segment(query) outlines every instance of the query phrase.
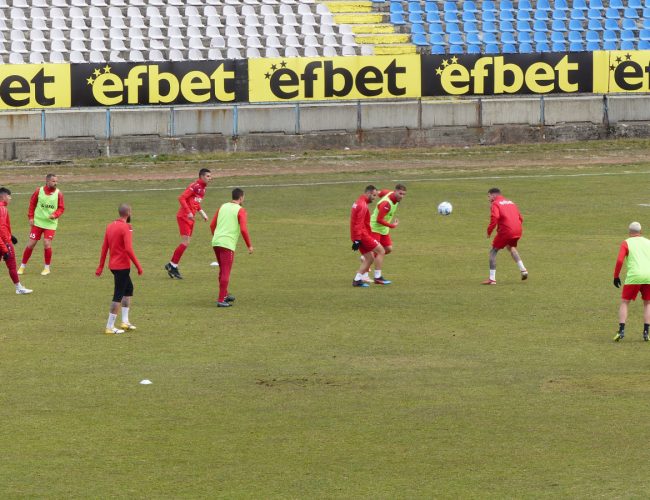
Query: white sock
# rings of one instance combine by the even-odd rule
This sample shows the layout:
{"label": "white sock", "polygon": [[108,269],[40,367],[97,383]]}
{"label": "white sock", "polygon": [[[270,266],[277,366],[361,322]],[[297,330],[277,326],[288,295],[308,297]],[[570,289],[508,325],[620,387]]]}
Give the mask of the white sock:
{"label": "white sock", "polygon": [[363,275],[362,275],[359,273],[358,272],[355,276],[354,280],[357,281],[359,281],[363,279]]}
{"label": "white sock", "polygon": [[178,266],[178,264],[176,264],[170,261],[169,263],[173,268],[177,268]]}
{"label": "white sock", "polygon": [[18,290],[24,287],[23,286],[20,282],[16,283],[15,286],[16,290]]}
{"label": "white sock", "polygon": [[112,330],[114,327],[115,322],[117,315],[115,314],[109,313],[108,320],[106,327],[108,329]]}
{"label": "white sock", "polygon": [[129,322],[128,316],[129,312],[129,308],[123,306],[121,309],[122,322],[128,324]]}
{"label": "white sock", "polygon": [[522,272],[526,271],[526,269],[522,261],[523,260],[518,260],[517,263],[518,266],[520,271]]}
{"label": "white sock", "polygon": [[20,266],[20,267],[25,268],[26,268],[26,264],[21,263]]}
{"label": "white sock", "polygon": [[367,279],[369,278],[368,273],[369,272],[367,272],[363,274],[362,277],[363,279]]}
{"label": "white sock", "polygon": [[490,270],[489,273],[489,279],[495,281],[496,281],[496,270]]}
{"label": "white sock", "polygon": [[48,270],[50,269],[50,265],[44,265],[44,269]]}
{"label": "white sock", "polygon": [[374,274],[375,279],[377,279],[381,277],[382,276],[381,271],[382,270],[376,270],[375,269]]}

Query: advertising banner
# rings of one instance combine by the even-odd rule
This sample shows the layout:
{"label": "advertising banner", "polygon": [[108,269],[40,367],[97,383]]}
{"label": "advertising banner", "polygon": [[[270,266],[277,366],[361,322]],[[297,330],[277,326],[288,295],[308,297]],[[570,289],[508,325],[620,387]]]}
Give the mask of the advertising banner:
{"label": "advertising banner", "polygon": [[273,102],[386,98],[416,98],[420,96],[420,55],[406,55],[404,56],[370,56],[319,58],[292,58],[252,59],[248,60],[249,82],[249,102]]}
{"label": "advertising banner", "polygon": [[51,107],[56,108],[70,107],[70,65],[66,64],[21,64],[19,65],[0,65],[0,109],[27,109]]}
{"label": "advertising banner", "polygon": [[95,106],[179,104],[234,103],[247,101],[248,96],[247,60],[225,60],[220,61],[149,62],[145,63],[109,63],[72,65],[72,106]]}
{"label": "advertising banner", "polygon": [[624,92],[645,93],[650,92],[650,51],[596,51],[594,55],[594,93],[611,93]]}
{"label": "advertising banner", "polygon": [[566,53],[514,54],[490,55],[422,55],[422,96],[470,96],[526,94],[571,93],[592,92],[593,73],[592,52]]}

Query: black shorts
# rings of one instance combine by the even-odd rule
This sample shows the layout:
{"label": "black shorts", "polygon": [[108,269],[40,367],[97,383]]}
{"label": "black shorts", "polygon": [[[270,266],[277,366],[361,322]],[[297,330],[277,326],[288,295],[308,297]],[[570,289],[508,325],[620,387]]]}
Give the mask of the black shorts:
{"label": "black shorts", "polygon": [[120,302],[124,296],[128,296],[129,297],[133,295],[134,288],[130,276],[130,269],[122,269],[120,270],[111,270],[114,276],[114,289],[113,302]]}

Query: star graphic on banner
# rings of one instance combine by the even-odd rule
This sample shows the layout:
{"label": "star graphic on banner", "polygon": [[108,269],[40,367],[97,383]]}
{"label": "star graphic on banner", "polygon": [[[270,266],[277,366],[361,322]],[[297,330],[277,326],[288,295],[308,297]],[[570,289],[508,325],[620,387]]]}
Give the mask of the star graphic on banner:
{"label": "star graphic on banner", "polygon": [[97,68],[93,71],[94,76],[97,77],[101,75],[101,70]]}
{"label": "star graphic on banner", "polygon": [[450,64],[449,63],[447,59],[444,59],[442,63],[443,68],[444,67],[446,67]]}
{"label": "star graphic on banner", "polygon": [[277,65],[274,64],[271,66],[271,70],[275,71],[277,69]]}
{"label": "star graphic on banner", "polygon": [[92,86],[94,83],[94,79],[92,77],[88,77],[90,78],[87,78],[87,83]]}
{"label": "star graphic on banner", "polygon": [[627,61],[631,60],[632,57],[631,54],[627,53],[625,56],[626,60],[629,60]]}
{"label": "star graphic on banner", "polygon": [[618,63],[622,62],[622,58],[620,56],[616,58],[616,62]]}
{"label": "star graphic on banner", "polygon": [[614,65],[610,65],[609,69],[612,71],[614,71],[616,67]]}
{"label": "star graphic on banner", "polygon": [[283,69],[284,68],[287,66],[287,63],[284,61],[282,61],[280,65]]}
{"label": "star graphic on banner", "polygon": [[442,75],[443,71],[441,68],[437,68],[436,70],[436,74],[438,75]]}
{"label": "star graphic on banner", "polygon": [[271,74],[268,72],[265,74],[265,78],[267,79],[270,79]]}
{"label": "star graphic on banner", "polygon": [[454,55],[451,59],[452,64],[457,64],[458,60],[459,59],[455,56]]}
{"label": "star graphic on banner", "polygon": [[104,72],[105,73],[110,73],[112,68],[108,65],[107,65],[103,68]]}

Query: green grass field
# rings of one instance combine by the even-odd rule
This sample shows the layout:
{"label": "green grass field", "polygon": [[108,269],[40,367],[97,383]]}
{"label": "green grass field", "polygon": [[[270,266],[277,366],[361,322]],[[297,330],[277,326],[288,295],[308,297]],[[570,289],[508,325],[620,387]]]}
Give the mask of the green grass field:
{"label": "green grass field", "polygon": [[[22,169],[0,166],[0,178],[16,177],[11,214],[20,255],[27,236],[26,209],[29,195],[47,171],[58,170],[67,208],[55,240],[52,275],[41,278],[42,246],[39,242],[23,280],[35,293],[17,297],[5,270],[0,270],[2,321],[0,337],[0,498],[30,497],[159,498],[645,498],[650,488],[647,459],[650,346],[641,341],[641,305],[633,304],[625,340],[615,345],[619,292],[611,284],[614,262],[629,221],[638,220],[650,231],[650,176],[646,141],[360,154],[327,161],[346,168],[319,171],[318,154],[298,160],[301,172],[232,177],[245,155],[202,159],[222,174],[209,188],[204,206],[210,217],[235,185],[244,187],[255,254],[249,256],[240,242],[231,283],[237,306],[216,309],[217,278],[207,225],[199,225],[181,264],[185,280],[170,280],[163,269],[178,241],[175,222],[176,198],[189,179],[93,181],[93,173],[110,176],[145,167],[111,163]],[[388,188],[397,180],[407,183],[408,193],[399,209],[400,227],[393,232],[395,251],[383,265],[392,286],[355,289],[349,286],[359,259],[350,249],[348,226],[349,207],[369,181]],[[119,202],[132,203],[135,248],[146,273],[136,278],[131,318],[138,332],[117,337],[102,335],[112,291],[112,276],[94,277],[105,224],[114,219]],[[517,202],[526,220],[520,250],[531,277],[524,283],[509,255],[499,254],[497,287],[479,286],[487,276],[487,189],[496,185]],[[175,166],[162,161],[147,164],[148,173],[167,173]],[[445,199],[454,203],[453,215],[437,216],[436,205]],[[285,160],[258,160],[269,168]],[[191,162],[180,170],[195,172]]]}

